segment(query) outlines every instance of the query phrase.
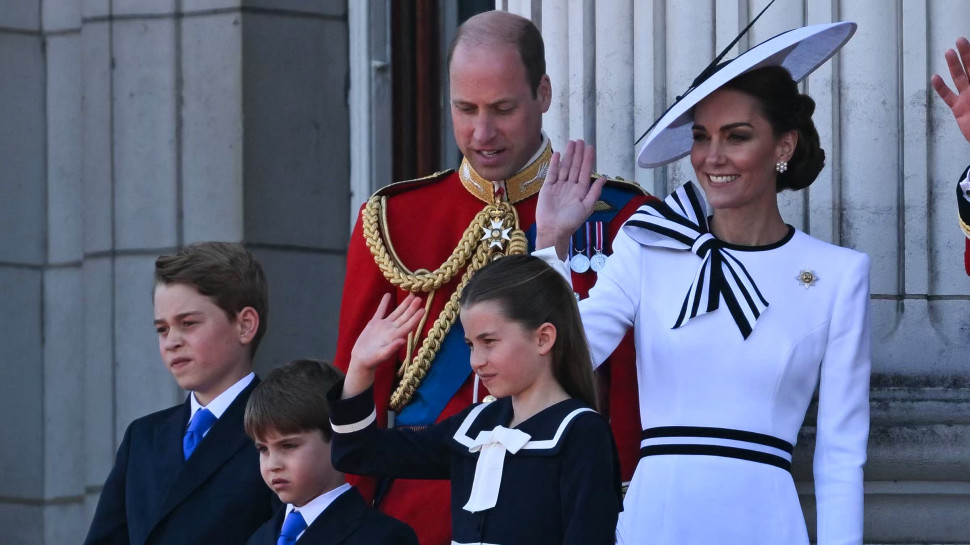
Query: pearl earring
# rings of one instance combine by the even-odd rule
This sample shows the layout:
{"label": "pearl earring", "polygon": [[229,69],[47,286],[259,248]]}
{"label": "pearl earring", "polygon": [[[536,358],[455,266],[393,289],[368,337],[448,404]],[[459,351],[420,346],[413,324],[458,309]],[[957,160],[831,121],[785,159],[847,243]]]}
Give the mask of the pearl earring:
{"label": "pearl earring", "polygon": [[786,161],[778,161],[775,166],[776,170],[779,174],[784,173],[788,170],[788,162]]}

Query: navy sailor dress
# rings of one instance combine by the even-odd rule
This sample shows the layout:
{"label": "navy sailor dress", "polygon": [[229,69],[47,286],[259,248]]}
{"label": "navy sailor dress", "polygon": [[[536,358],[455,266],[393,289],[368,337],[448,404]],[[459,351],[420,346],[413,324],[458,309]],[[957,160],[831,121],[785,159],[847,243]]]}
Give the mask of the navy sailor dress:
{"label": "navy sailor dress", "polygon": [[[613,544],[621,499],[617,453],[607,421],[579,400],[569,399],[550,406],[511,429],[506,428],[513,416],[511,398],[476,404],[443,421],[422,429],[378,429],[372,390],[341,401],[342,381],[329,392],[333,428],[332,463],[337,470],[349,473],[392,478],[451,479],[452,544],[538,545],[551,544]],[[477,498],[490,496],[495,505],[472,505],[473,492]],[[499,435],[512,436],[513,446],[497,445]],[[487,456],[498,460],[489,467],[478,460]]]}

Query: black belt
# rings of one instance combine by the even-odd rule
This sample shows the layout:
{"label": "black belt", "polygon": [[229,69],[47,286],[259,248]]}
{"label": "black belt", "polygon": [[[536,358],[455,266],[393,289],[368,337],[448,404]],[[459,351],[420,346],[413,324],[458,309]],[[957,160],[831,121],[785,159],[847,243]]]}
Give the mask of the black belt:
{"label": "black belt", "polygon": [[[653,427],[642,431],[641,440],[650,442],[639,450],[642,457],[661,455],[704,455],[734,458],[776,466],[787,471],[791,471],[791,455],[793,451],[793,444],[773,436],[754,432],[724,428],[683,426]],[[748,448],[745,443],[769,448],[779,453],[766,452],[755,448]],[[693,442],[677,442],[678,438],[692,438]]]}

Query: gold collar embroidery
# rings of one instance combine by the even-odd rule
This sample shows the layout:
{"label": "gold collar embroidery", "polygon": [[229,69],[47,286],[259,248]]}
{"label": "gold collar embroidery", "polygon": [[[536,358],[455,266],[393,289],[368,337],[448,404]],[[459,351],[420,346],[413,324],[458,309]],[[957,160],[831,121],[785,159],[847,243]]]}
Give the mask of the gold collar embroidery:
{"label": "gold collar embroidery", "polygon": [[[546,176],[552,154],[551,144],[547,138],[545,146],[542,151],[533,162],[505,181],[505,189],[507,193],[509,202],[514,204],[538,193]],[[468,191],[484,202],[491,203],[495,201],[493,181],[486,180],[475,171],[464,157],[458,171],[461,182]]]}

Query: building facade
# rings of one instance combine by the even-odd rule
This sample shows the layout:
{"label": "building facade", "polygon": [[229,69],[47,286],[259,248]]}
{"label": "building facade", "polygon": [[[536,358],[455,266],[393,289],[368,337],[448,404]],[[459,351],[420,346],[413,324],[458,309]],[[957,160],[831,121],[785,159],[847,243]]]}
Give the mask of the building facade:
{"label": "building facade", "polygon": [[[270,328],[256,361],[259,372],[297,357],[332,358],[347,239],[356,210],[373,190],[392,181],[396,161],[409,150],[394,138],[403,114],[393,108],[394,95],[418,90],[417,75],[406,78],[400,50],[401,11],[386,0],[13,0],[0,9],[0,287],[5,307],[0,314],[0,409],[8,416],[0,432],[0,544],[57,545],[81,541],[125,428],[134,418],[185,399],[161,364],[151,323],[151,275],[154,258],[195,240],[240,240],[264,262],[271,285]],[[942,53],[970,29],[970,13],[963,0],[778,0],[738,45],[739,51],[795,26],[839,20],[855,20],[860,28],[841,53],[802,84],[818,103],[815,118],[829,163],[810,190],[781,196],[786,221],[818,237],[871,255],[873,324],[872,430],[866,476],[866,543],[970,543],[970,282],[962,268],[963,235],[957,226],[952,185],[970,159],[970,148],[928,83],[932,72],[949,79]],[[655,170],[636,169],[634,141],[768,0],[499,0],[491,5],[530,17],[543,32],[555,100],[543,123],[555,147],[580,136],[597,145],[598,171],[637,181],[660,196],[693,176],[686,160]],[[416,22],[438,33],[423,54],[436,55],[439,71],[454,26],[480,5],[446,0],[416,0],[407,3]],[[440,134],[430,153],[444,169],[459,164],[447,117],[447,78],[441,77],[429,114],[410,120]],[[810,413],[796,449],[794,472],[812,529],[811,460],[814,416]]]}

